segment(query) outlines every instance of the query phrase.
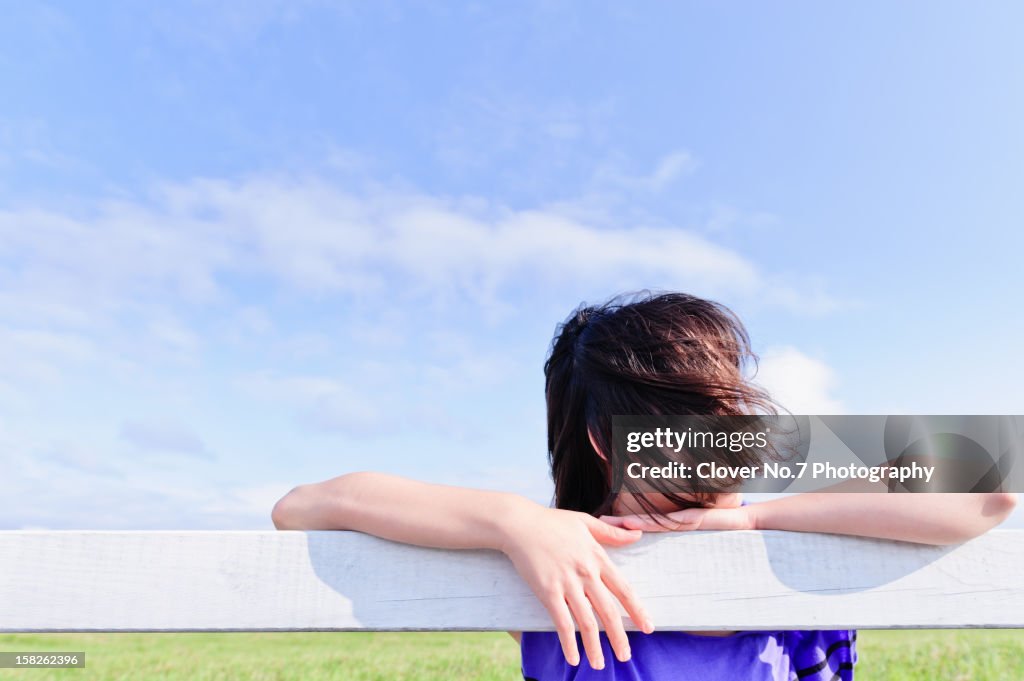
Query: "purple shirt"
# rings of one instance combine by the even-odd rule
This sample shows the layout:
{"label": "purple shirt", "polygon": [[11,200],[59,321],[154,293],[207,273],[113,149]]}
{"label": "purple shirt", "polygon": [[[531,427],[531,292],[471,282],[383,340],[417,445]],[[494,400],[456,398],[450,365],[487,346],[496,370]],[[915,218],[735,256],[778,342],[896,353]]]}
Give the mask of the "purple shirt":
{"label": "purple shirt", "polygon": [[[522,675],[528,681],[584,681],[592,679],[642,681],[674,681],[684,679],[700,681],[851,681],[857,659],[855,630],[790,630],[786,631],[745,631],[726,636],[708,636],[684,632],[658,631],[648,635],[638,631],[627,631],[632,657],[626,662],[617,661],[604,631],[599,634],[606,668],[598,671],[589,667],[580,635],[576,635],[582,663],[575,667],[567,664],[556,632],[521,632]],[[743,499],[741,505],[746,507],[750,503]]]}
{"label": "purple shirt", "polygon": [[727,636],[705,636],[683,632],[659,631],[649,634],[636,631],[627,632],[632,652],[630,661],[618,662],[603,631],[600,636],[606,667],[600,671],[592,669],[586,659],[579,633],[576,639],[583,659],[576,668],[566,663],[556,632],[522,632],[521,645],[523,679],[539,681],[601,680],[662,681],[692,679],[700,681],[848,681],[853,678],[853,667],[857,660],[855,630],[793,631],[746,631]]}

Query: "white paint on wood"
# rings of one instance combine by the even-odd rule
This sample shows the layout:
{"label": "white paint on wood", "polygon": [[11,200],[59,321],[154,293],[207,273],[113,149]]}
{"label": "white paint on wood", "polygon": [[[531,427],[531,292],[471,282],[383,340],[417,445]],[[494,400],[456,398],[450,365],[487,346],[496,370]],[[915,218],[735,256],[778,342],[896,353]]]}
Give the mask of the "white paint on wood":
{"label": "white paint on wood", "polygon": [[[62,532],[0,531],[0,631],[413,630],[551,630],[546,613],[502,554],[490,551],[449,551],[405,546],[354,532]],[[827,535],[766,531],[762,532],[698,532],[645,536],[637,545],[609,551],[649,609],[658,627],[664,630],[811,628],[1024,627],[1024,531],[995,531],[956,547],[937,547]]]}

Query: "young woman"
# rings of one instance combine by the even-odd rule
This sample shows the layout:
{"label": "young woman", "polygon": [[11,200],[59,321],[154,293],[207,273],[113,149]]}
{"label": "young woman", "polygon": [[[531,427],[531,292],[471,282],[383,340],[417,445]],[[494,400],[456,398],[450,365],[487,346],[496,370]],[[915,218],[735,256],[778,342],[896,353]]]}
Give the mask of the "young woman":
{"label": "young woman", "polygon": [[[712,494],[612,492],[609,459],[612,415],[740,415],[775,411],[768,395],[745,378],[746,363],[753,358],[745,329],[735,315],[719,304],[684,294],[642,295],[578,309],[558,329],[545,367],[549,457],[555,488],[554,509],[513,494],[430,484],[379,473],[358,472],[295,488],[275,505],[272,516],[277,529],[353,529],[396,541],[442,548],[489,548],[504,552],[550,614],[557,632],[509,632],[521,644],[523,677],[530,679],[610,678],[623,679],[850,679],[856,659],[854,631],[793,631],[729,632],[707,635],[684,632],[656,632],[649,616],[604,550],[636,541],[643,531],[765,529],[851,534],[933,544],[957,543],[980,534],[1001,522],[1015,506],[1014,494],[800,494],[749,506],[728,490]],[[639,631],[625,631],[616,603],[621,603]],[[582,644],[590,666],[579,664]]]}

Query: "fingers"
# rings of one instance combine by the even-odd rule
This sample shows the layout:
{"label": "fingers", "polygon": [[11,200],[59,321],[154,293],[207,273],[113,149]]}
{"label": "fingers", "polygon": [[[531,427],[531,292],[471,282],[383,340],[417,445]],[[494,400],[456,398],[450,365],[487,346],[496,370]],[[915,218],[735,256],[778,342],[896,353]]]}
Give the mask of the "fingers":
{"label": "fingers", "polygon": [[672,529],[671,526],[666,526],[645,515],[630,515],[621,517],[622,527],[626,529],[630,529],[639,530],[645,532],[663,532]]}
{"label": "fingers", "polygon": [[630,644],[615,600],[604,583],[600,581],[594,581],[586,587],[585,593],[591,604],[604,626],[605,631],[617,659],[624,662],[630,659]]}
{"label": "fingers", "polygon": [[682,531],[700,529],[704,516],[708,513],[708,509],[698,508],[689,508],[668,514],[670,528],[676,531]]}
{"label": "fingers", "polygon": [[601,521],[618,528],[624,528],[623,521],[623,516],[602,515],[597,518]]}
{"label": "fingers", "polygon": [[600,640],[600,631],[597,620],[590,602],[582,589],[576,589],[566,594],[566,600],[575,620],[581,636],[586,654],[592,668],[599,670],[604,668],[604,658]]}
{"label": "fingers", "polygon": [[602,544],[612,546],[620,546],[629,544],[634,542],[641,538],[642,532],[635,529],[628,529],[617,527],[593,517],[585,515],[585,521],[594,539]]}
{"label": "fingers", "polygon": [[579,664],[580,658],[576,637],[576,631],[574,622],[564,597],[560,597],[544,604],[555,625],[565,658],[569,664],[574,666]]}
{"label": "fingers", "polygon": [[711,509],[697,508],[690,508],[666,514],[660,518],[654,518],[644,515],[630,515],[621,517],[621,526],[624,528],[638,530],[645,532],[688,531],[698,529],[718,529],[714,528],[702,527],[702,522]]}
{"label": "fingers", "polygon": [[629,584],[610,560],[602,578],[604,583],[611,593],[622,605],[636,626],[646,633],[652,633],[654,629],[653,621]]}

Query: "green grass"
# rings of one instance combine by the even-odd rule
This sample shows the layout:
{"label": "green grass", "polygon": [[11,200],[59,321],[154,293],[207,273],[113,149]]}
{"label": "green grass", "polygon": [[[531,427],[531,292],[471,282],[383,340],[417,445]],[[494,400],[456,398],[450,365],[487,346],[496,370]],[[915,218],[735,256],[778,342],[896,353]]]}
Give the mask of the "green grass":
{"label": "green grass", "polygon": [[1024,681],[1024,630],[934,630],[908,631],[859,631],[857,644],[859,656],[856,677],[863,680],[916,681],[939,679],[946,681]]}
{"label": "green grass", "polygon": [[[506,634],[496,633],[221,633],[205,634],[0,634],[0,651],[86,651],[87,669],[49,670],[40,669],[0,670],[1,679],[117,681],[131,679],[166,679],[170,681],[264,681],[293,680],[324,681],[415,680],[519,680],[518,648]],[[922,681],[926,679],[985,681],[1024,680],[1024,630],[963,630],[955,631],[860,631],[858,680]]]}

